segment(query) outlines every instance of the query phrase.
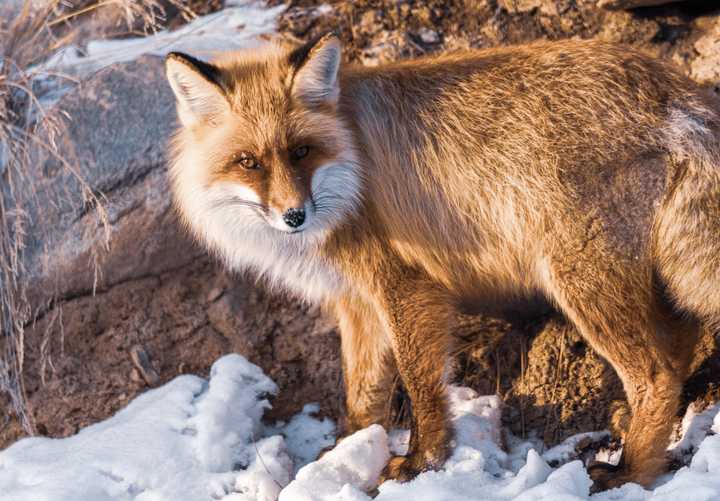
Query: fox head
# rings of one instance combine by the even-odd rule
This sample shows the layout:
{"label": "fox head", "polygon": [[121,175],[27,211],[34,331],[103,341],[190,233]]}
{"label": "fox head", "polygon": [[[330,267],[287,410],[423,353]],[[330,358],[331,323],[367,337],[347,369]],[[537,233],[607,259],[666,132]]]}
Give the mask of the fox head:
{"label": "fox head", "polygon": [[170,170],[174,197],[182,216],[195,233],[216,248],[241,245],[251,239],[260,239],[305,241],[325,235],[356,209],[361,189],[352,134],[339,112],[341,45],[335,36],[327,35],[302,46],[277,42],[260,49],[228,53],[209,64],[182,53],[170,53],[166,59],[166,74],[176,98],[180,127],[174,140]]}

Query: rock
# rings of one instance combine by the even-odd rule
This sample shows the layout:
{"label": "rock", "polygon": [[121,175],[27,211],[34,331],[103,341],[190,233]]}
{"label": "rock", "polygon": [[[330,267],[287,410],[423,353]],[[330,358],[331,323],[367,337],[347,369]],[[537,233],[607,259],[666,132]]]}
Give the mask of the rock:
{"label": "rock", "polygon": [[133,364],[144,380],[149,386],[154,387],[159,383],[160,378],[152,364],[149,356],[146,350],[141,345],[134,345],[130,351],[130,356]]}
{"label": "rock", "polygon": [[598,6],[609,10],[630,9],[641,7],[657,6],[676,2],[679,0],[598,0]]}
{"label": "rock", "polygon": [[[68,297],[111,286],[118,282],[158,273],[185,265],[204,253],[179,230],[169,194],[166,177],[165,152],[175,121],[174,101],[164,78],[162,59],[155,57],[144,57],[134,62],[110,67],[83,83],[57,104],[69,116],[68,133],[61,144],[61,154],[76,159],[80,174],[94,193],[102,193],[106,199],[107,228],[98,221],[98,210],[82,206],[82,185],[64,169],[54,169],[54,158],[40,157],[36,173],[38,200],[42,201],[42,209],[30,208],[36,215],[30,234],[35,237],[27,251],[30,299],[36,305],[44,304],[54,297]],[[105,237],[109,237],[109,247],[105,249]]]}
{"label": "rock", "polygon": [[715,83],[720,82],[720,20],[716,19],[714,24],[710,30],[695,42],[694,47],[698,54],[697,58],[691,63],[691,76],[696,80],[703,83]]}
{"label": "rock", "polygon": [[220,287],[212,289],[208,294],[206,299],[208,303],[215,302],[224,292]]}

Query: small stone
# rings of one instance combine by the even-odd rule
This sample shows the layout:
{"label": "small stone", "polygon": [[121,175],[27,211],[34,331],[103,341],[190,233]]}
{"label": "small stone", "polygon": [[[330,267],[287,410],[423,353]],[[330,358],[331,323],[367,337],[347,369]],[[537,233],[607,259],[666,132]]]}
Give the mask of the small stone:
{"label": "small stone", "polygon": [[699,56],[691,63],[691,77],[701,83],[715,83],[720,81],[720,21],[718,21],[713,28],[709,30],[706,34],[697,40],[694,47]]}
{"label": "small stone", "polygon": [[440,39],[439,35],[436,31],[426,28],[422,28],[418,31],[418,35],[423,42],[427,44],[435,44],[439,43]]}
{"label": "small stone", "polygon": [[133,363],[145,382],[150,386],[154,386],[158,384],[160,380],[159,376],[152,365],[148,353],[140,345],[136,345],[131,348],[130,356]]}
{"label": "small stone", "polygon": [[139,371],[134,367],[133,368],[130,375],[131,382],[132,381],[136,383],[140,383],[143,382],[142,376],[141,375]]}

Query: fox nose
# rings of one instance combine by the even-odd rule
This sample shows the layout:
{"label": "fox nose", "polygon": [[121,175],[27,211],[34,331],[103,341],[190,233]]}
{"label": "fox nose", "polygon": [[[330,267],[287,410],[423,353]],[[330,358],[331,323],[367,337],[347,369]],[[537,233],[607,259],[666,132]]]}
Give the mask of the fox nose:
{"label": "fox nose", "polygon": [[305,220],[305,210],[303,209],[290,208],[284,213],[282,217],[285,223],[292,228],[296,228],[302,225]]}

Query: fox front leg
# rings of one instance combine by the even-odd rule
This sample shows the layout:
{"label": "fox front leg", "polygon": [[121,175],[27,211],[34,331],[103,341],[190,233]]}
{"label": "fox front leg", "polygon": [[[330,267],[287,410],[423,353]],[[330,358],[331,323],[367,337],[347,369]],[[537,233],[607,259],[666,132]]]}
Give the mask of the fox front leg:
{"label": "fox front leg", "polygon": [[376,310],[360,297],[356,295],[345,295],[335,301],[335,312],[340,330],[343,370],[346,398],[346,413],[341,432],[344,436],[374,424],[387,425],[386,421],[389,413],[394,381],[396,374],[388,329],[381,321]]}
{"label": "fox front leg", "polygon": [[455,313],[455,309],[444,290],[427,280],[414,277],[408,273],[396,277],[383,293],[385,314],[391,335],[391,344],[398,371],[411,401],[412,413],[411,439],[408,457],[392,458],[383,476],[405,482],[423,471],[440,469],[448,456],[451,434],[447,414],[446,392],[444,379],[451,339],[451,328]]}

